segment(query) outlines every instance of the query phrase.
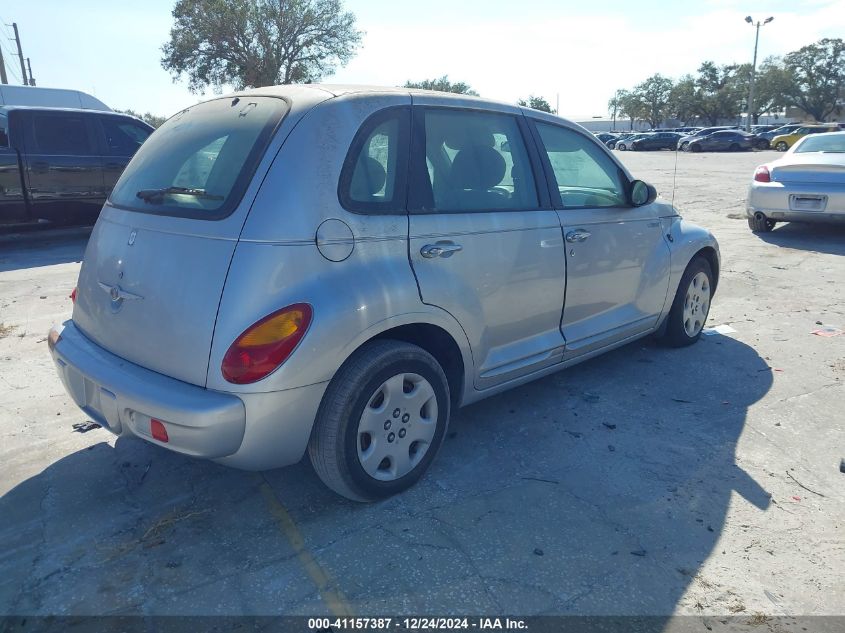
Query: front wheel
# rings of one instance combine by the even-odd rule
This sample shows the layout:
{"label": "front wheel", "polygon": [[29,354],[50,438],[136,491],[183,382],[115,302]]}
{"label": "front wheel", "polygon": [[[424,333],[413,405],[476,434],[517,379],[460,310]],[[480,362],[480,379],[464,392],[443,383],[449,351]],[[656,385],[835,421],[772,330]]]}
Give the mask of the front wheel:
{"label": "front wheel", "polygon": [[377,340],[366,344],[347,360],[331,381],[319,409],[308,448],[309,457],[318,475],[327,486],[344,497],[358,501],[372,501],[401,492],[415,483],[431,464],[444,438],[450,415],[449,385],[441,367],[430,354],[418,346],[395,340]]}
{"label": "front wheel", "polygon": [[689,264],[681,280],[669,314],[664,339],[667,344],[674,347],[681,347],[691,345],[699,339],[709,312],[713,289],[713,273],[709,263],[703,256],[697,256]]}

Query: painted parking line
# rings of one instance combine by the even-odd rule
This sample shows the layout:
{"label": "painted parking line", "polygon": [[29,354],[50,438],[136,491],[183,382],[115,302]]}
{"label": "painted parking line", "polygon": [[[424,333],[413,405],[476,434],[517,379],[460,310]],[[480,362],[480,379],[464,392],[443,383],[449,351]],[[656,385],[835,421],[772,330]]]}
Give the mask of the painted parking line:
{"label": "painted parking line", "polygon": [[334,616],[355,616],[354,610],[336,583],[329,574],[316,560],[307,549],[304,538],[290,514],[278,498],[262,473],[261,476],[260,490],[268,506],[269,511],[276,521],[278,527],[294,550],[299,561],[318,591],[321,598]]}

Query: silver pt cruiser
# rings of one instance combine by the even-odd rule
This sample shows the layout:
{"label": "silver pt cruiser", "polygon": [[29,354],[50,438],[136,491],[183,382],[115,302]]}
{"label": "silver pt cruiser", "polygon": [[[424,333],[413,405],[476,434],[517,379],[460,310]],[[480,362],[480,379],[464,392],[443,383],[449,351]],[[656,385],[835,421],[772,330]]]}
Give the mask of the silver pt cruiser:
{"label": "silver pt cruiser", "polygon": [[653,333],[680,347],[698,340],[717,284],[720,262],[717,242],[709,232],[683,220],[671,205],[657,201],[655,188],[635,179],[587,130],[550,114],[469,97],[411,90],[313,85],[264,88],[210,100],[182,111],[163,124],[138,151],[110,195],[91,236],[78,281],[72,319],[50,331],[50,348],[64,387],[86,414],[116,434],[137,436],[167,449],[245,469],[266,469],[296,463],[306,451],[322,481],[340,494],[355,500],[374,500],[408,488],[428,469],[446,433],[451,410],[540,377]]}

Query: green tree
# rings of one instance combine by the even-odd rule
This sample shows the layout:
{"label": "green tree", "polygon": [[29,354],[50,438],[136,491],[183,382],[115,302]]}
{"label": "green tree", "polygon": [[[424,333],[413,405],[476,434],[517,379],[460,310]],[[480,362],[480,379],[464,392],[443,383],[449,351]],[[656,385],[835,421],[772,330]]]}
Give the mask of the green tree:
{"label": "green tree", "polygon": [[436,79],[426,79],[419,81],[407,81],[404,85],[404,87],[462,94],[473,96],[478,96],[478,93],[471,88],[466,82],[449,82],[448,74]]}
{"label": "green tree", "polygon": [[784,66],[791,80],[786,93],[786,97],[789,103],[798,107],[819,121],[823,121],[832,115],[841,113],[840,99],[845,85],[845,42],[841,39],[824,38],[815,43],[803,47],[784,56]]}
{"label": "green tree", "polygon": [[554,110],[546,99],[540,96],[529,95],[528,99],[519,99],[518,105],[549,113],[556,114],[556,110]]}
{"label": "green tree", "polygon": [[674,85],[670,93],[667,108],[670,116],[680,121],[682,124],[687,125],[696,118],[698,95],[695,80],[692,75],[687,74],[681,77]]}
{"label": "green tree", "polygon": [[633,131],[634,122],[644,120],[647,114],[646,108],[639,95],[631,91],[624,90],[618,91],[619,111],[620,117],[624,117],[629,119],[629,127]]}
{"label": "green tree", "polygon": [[337,65],[345,65],[354,55],[363,35],[355,27],[355,15],[344,10],[340,0],[178,0],[172,12],[175,22],[170,33],[170,40],[162,48],[162,66],[173,74],[174,81],[186,75],[192,92],[203,92],[208,86],[219,92],[223,85],[232,85],[235,89],[317,81],[333,72]]}
{"label": "green tree", "polygon": [[614,96],[609,99],[607,104],[608,112],[611,116],[613,129],[615,130],[616,126],[616,120],[622,109],[621,96],[628,91],[622,90],[617,90],[614,95]]}
{"label": "green tree", "polygon": [[131,116],[142,120],[155,128],[159,127],[166,121],[166,117],[162,116],[154,115],[148,112],[143,114],[141,114],[131,109],[115,111],[117,112]]}
{"label": "green tree", "polygon": [[[769,57],[762,62],[755,75],[755,89],[754,110],[751,114],[752,121],[755,125],[762,114],[783,111],[789,103],[787,96],[793,81],[791,74],[777,57]],[[738,66],[733,78],[734,88],[740,99],[747,99],[749,92],[749,87],[751,68],[750,63]]]}
{"label": "green tree", "polygon": [[672,80],[657,73],[635,87],[632,93],[640,104],[642,118],[650,124],[652,128],[657,127],[669,114],[670,97],[673,86]]}
{"label": "green tree", "polygon": [[717,66],[714,62],[706,61],[699,67],[697,76],[695,80],[695,98],[693,104],[695,114],[702,118],[710,125],[717,125],[723,120],[736,118],[741,109],[743,99],[747,99],[747,93],[743,94],[735,81],[738,65],[729,65]]}

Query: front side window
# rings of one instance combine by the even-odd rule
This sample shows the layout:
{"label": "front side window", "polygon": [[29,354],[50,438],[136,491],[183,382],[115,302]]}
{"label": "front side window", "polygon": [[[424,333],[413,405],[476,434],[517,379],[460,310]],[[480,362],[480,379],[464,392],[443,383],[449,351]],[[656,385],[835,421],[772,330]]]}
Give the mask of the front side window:
{"label": "front side window", "polygon": [[576,131],[563,127],[537,122],[536,126],[556,181],[563,208],[604,207],[625,206],[627,202],[622,172],[597,144]]}
{"label": "front side window", "polygon": [[112,205],[140,212],[204,219],[219,219],[231,213],[240,201],[252,178],[276,127],[289,108],[283,100],[270,97],[240,97],[211,100],[189,108],[172,117],[153,133],[137,151],[115,186],[110,198]]}
{"label": "front side window", "polygon": [[128,120],[111,116],[104,116],[100,118],[105,136],[108,153],[115,156],[132,156],[151,133],[149,129]]}
{"label": "front side window", "polygon": [[528,153],[517,119],[513,115],[441,108],[425,108],[424,113],[425,153],[428,181],[425,185],[430,186],[431,200],[424,205],[427,210],[449,212],[512,211],[537,209],[539,204],[533,172]]}
{"label": "front side window", "polygon": [[91,155],[95,153],[88,130],[85,119],[83,115],[58,114],[35,114],[32,118],[32,136],[34,143],[34,153],[53,155]]}

